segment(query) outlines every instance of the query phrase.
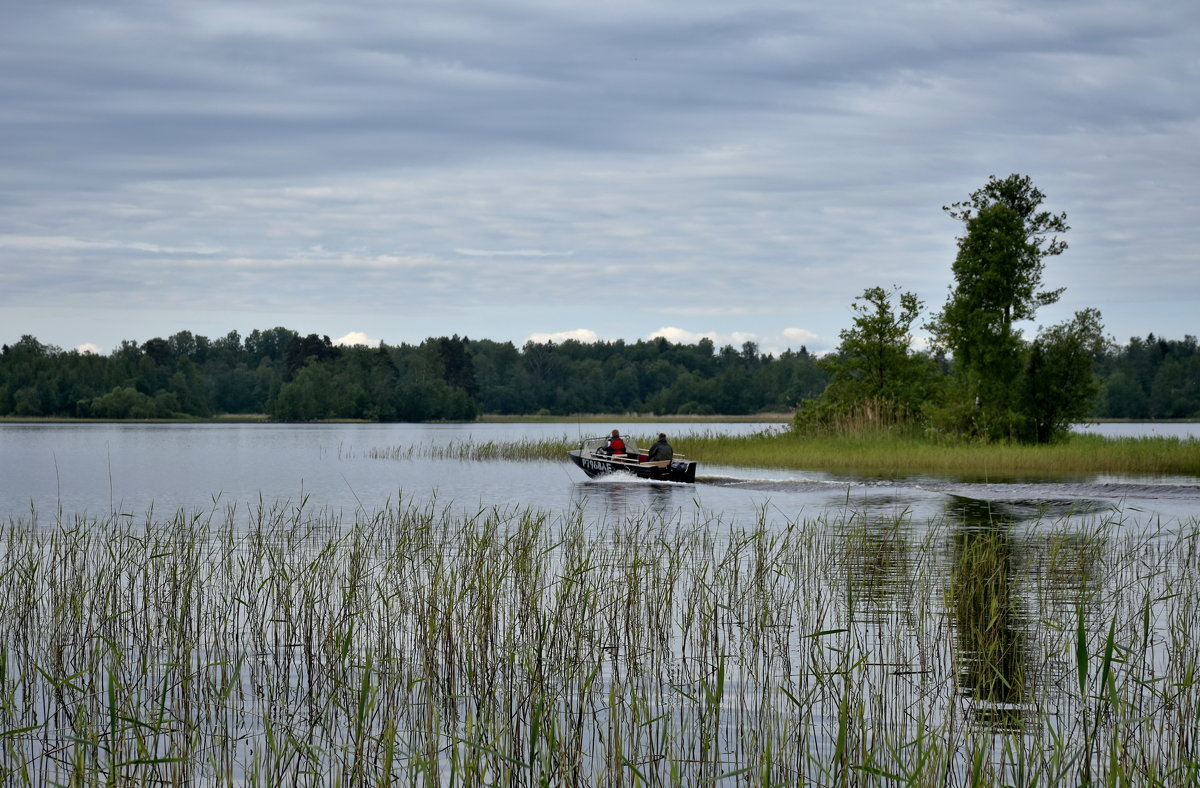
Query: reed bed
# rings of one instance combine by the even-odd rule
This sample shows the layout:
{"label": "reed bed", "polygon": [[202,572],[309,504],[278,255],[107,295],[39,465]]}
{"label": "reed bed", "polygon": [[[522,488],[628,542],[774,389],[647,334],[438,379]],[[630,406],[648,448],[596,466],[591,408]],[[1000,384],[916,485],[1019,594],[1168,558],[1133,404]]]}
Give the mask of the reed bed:
{"label": "reed bed", "polygon": [[1200,476],[1200,440],[1157,437],[1135,438],[1109,438],[1092,435],[1072,435],[1060,443],[1045,445],[963,442],[936,437],[907,437],[888,433],[854,437],[800,436],[787,432],[771,432],[766,434],[743,436],[708,434],[683,436],[675,443],[697,459],[729,465],[843,471],[889,475],[942,474],[997,479],[1028,477],[1058,477],[1075,474],[1103,474],[1157,476]]}
{"label": "reed bed", "polygon": [[[1156,437],[1136,438],[1109,438],[1093,435],[1072,435],[1063,442],[1049,445],[997,444],[952,441],[933,437],[914,438],[891,434],[852,436],[799,436],[780,426],[754,435],[731,435],[710,431],[687,433],[671,437],[675,449],[695,460],[733,466],[838,471],[896,476],[935,474],[996,480],[1024,478],[1051,478],[1083,474],[1102,474],[1147,476],[1200,476],[1200,440]],[[465,461],[509,461],[564,460],[566,449],[578,447],[578,440],[565,434],[560,437],[506,441],[454,441],[444,445],[428,443],[373,448],[361,453],[369,458],[388,460],[455,459]],[[639,446],[653,444],[651,436],[632,436]],[[352,448],[342,447],[338,453],[343,456],[359,456]]]}
{"label": "reed bed", "polygon": [[934,523],[915,523],[903,512],[881,518],[847,510],[781,525],[725,522],[707,514],[632,517],[595,526],[578,513],[500,507],[463,511],[402,503],[348,520],[301,504],[156,517],[10,522],[0,547],[0,777],[5,785],[201,784],[206,785],[922,785],[1195,784],[1200,777],[1196,733],[1200,712],[1195,641],[1200,629],[1196,522],[1144,531],[1119,518],[1021,523],[976,503],[957,501]]}
{"label": "reed bed", "polygon": [[[578,441],[573,442],[564,434],[561,438],[543,439],[523,439],[511,441],[476,441],[472,439],[453,440],[447,443],[420,443],[371,448],[360,453],[364,456],[374,459],[402,461],[417,460],[457,460],[467,462],[505,460],[523,461],[564,458],[565,446],[576,445]],[[351,447],[339,447],[339,457],[354,457],[360,454]]]}

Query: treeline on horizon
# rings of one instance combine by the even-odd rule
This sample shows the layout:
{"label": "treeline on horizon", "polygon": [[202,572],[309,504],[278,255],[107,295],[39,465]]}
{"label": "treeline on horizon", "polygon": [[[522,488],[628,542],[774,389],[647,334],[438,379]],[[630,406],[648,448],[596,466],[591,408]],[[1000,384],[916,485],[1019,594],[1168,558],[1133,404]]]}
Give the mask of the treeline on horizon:
{"label": "treeline on horizon", "polygon": [[[640,413],[693,415],[789,412],[823,394],[831,376],[806,348],[777,355],[761,353],[755,343],[717,348],[709,339],[690,345],[666,341],[527,343],[519,349],[513,343],[452,337],[429,338],[417,345],[335,346],[329,338],[279,327],[241,337],[236,331],[214,340],[186,331],[140,343],[126,340],[108,356],[62,349],[25,336],[0,351],[0,416],[126,419],[209,417],[226,414],[265,414],[276,420],[358,419],[380,421],[471,420],[482,414],[523,415],[564,415],[580,413]],[[1092,412],[1095,417],[1118,419],[1179,419],[1200,417],[1200,355],[1194,335],[1170,341],[1150,334],[1121,346],[1108,345],[1094,362],[1100,388]],[[939,358],[937,362],[948,374],[950,362]]]}

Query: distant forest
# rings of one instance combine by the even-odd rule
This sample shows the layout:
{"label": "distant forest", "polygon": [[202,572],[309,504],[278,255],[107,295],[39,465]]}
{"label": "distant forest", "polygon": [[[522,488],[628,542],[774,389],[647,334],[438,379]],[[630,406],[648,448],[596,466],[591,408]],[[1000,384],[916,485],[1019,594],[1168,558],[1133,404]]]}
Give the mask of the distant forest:
{"label": "distant forest", "polygon": [[[755,343],[717,348],[709,339],[688,346],[667,341],[527,343],[521,349],[509,343],[453,337],[430,338],[417,345],[341,347],[324,337],[279,327],[241,337],[236,331],[214,340],[185,331],[141,343],[126,341],[109,355],[66,351],[25,336],[0,352],[0,416],[136,419],[214,416],[224,414],[266,414],[274,420],[361,419],[380,421],[471,420],[484,413],[513,415],[594,413],[715,414],[735,415],[794,411],[802,401],[821,396],[830,378],[824,367],[805,348],[776,355],[761,353]],[[1099,418],[1172,419],[1200,417],[1200,358],[1195,337],[1167,341],[1152,335],[1108,348],[1094,362],[1101,386],[1093,412]]]}

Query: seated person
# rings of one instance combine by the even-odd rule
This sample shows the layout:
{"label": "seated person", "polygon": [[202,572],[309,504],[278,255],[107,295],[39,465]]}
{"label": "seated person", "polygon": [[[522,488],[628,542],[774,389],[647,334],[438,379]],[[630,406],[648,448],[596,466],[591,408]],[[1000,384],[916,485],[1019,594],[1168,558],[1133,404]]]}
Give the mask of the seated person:
{"label": "seated person", "polygon": [[656,463],[665,466],[673,457],[673,449],[666,439],[665,433],[659,433],[658,441],[650,447],[647,457],[646,462],[651,463]]}
{"label": "seated person", "polygon": [[609,455],[624,455],[626,450],[625,444],[617,429],[613,429],[611,435],[606,444],[600,451]]}

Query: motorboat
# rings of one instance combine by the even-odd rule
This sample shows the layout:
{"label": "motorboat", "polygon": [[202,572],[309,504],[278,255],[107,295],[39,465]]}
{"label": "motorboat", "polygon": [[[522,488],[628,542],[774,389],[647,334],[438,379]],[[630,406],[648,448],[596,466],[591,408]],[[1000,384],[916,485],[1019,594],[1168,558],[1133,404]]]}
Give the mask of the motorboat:
{"label": "motorboat", "polygon": [[595,478],[612,474],[629,474],[650,480],[689,483],[694,483],[697,463],[679,454],[673,454],[672,460],[648,461],[648,450],[638,448],[627,438],[626,451],[612,454],[607,451],[608,436],[581,439],[579,447],[568,451],[568,456],[588,477]]}

